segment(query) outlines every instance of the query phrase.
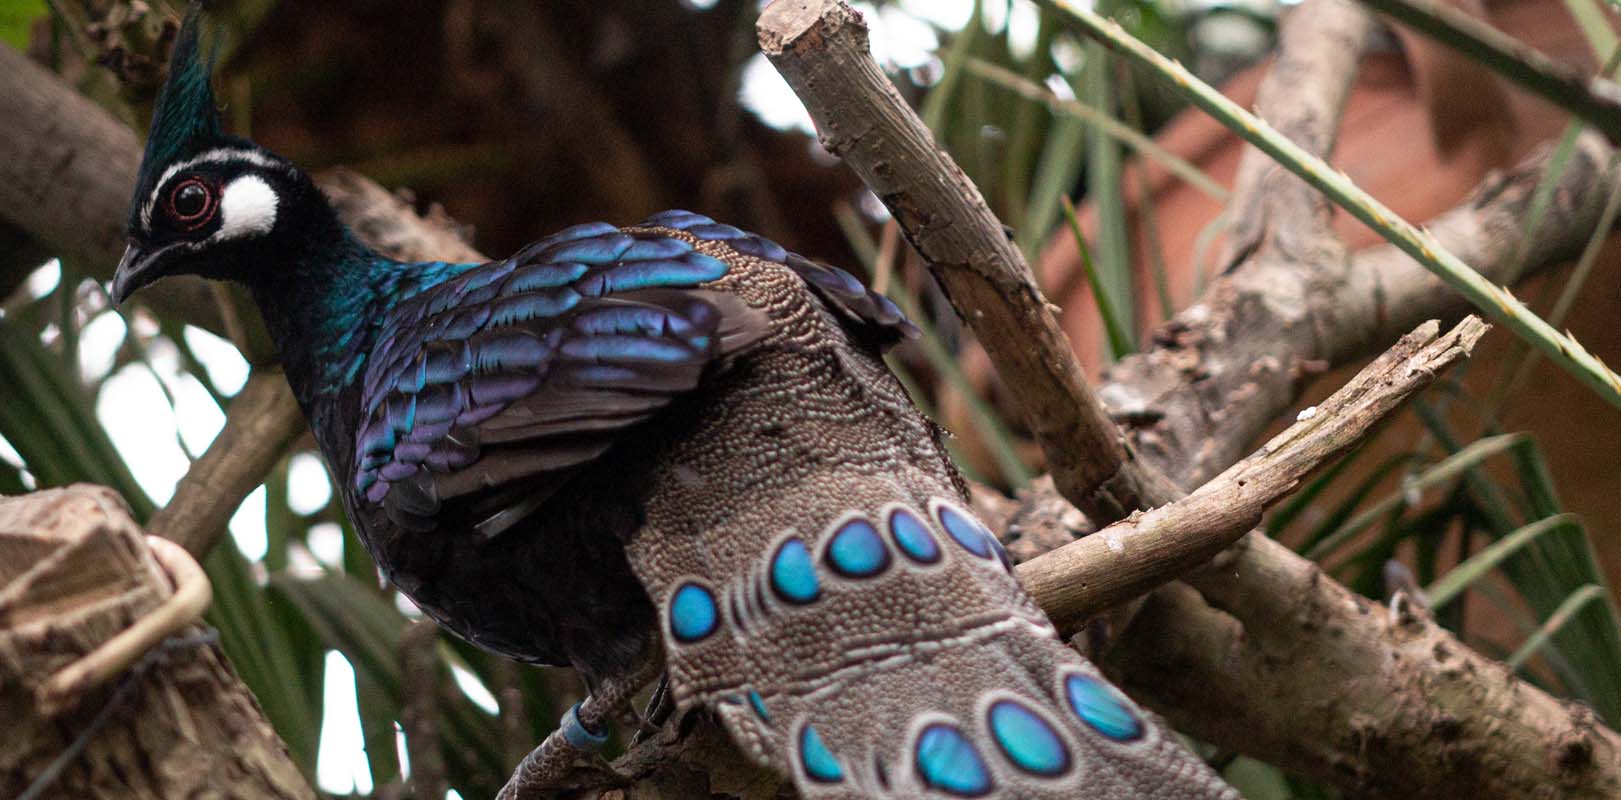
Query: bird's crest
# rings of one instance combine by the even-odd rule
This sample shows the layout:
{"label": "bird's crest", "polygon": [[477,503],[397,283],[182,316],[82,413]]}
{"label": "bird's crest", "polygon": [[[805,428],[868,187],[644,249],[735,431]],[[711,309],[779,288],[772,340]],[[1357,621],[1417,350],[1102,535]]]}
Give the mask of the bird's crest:
{"label": "bird's crest", "polygon": [[181,159],[201,152],[219,143],[223,136],[222,127],[211,84],[214,55],[212,49],[205,57],[201,47],[202,4],[193,2],[189,7],[173,46],[169,71],[157,98],[132,204],[132,215],[138,211],[159,182],[166,168]]}

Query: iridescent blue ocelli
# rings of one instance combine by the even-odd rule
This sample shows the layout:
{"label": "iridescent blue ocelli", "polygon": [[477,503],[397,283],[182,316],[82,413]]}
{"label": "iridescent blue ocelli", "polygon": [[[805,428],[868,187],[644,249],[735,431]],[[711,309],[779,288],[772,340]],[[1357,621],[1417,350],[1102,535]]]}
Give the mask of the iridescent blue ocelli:
{"label": "iridescent blue ocelli", "polygon": [[747,695],[748,702],[755,713],[762,721],[769,722],[770,716],[764,703],[763,697],[756,691],[750,690]]}
{"label": "iridescent blue ocelli", "polygon": [[916,515],[905,509],[895,509],[890,515],[888,521],[891,536],[899,550],[913,561],[924,564],[937,563],[941,557],[941,551],[935,538],[928,528]]}
{"label": "iridescent blue ocelli", "polygon": [[837,759],[826,746],[821,737],[812,725],[806,724],[801,728],[799,736],[799,756],[805,773],[814,780],[825,783],[841,781],[844,776],[843,770]]}
{"label": "iridescent blue ocelli", "polygon": [[992,703],[988,713],[988,726],[1000,749],[1010,762],[1028,772],[1042,776],[1055,776],[1068,771],[1070,764],[1070,755],[1067,747],[1052,726],[1047,721],[1025,704],[1005,698]]}
{"label": "iridescent blue ocelli", "polygon": [[1119,741],[1130,741],[1142,738],[1145,728],[1133,708],[1111,687],[1099,680],[1083,674],[1071,674],[1064,680],[1065,690],[1070,706],[1085,723],[1106,737]]}
{"label": "iridescent blue ocelli", "polygon": [[987,532],[986,538],[994,553],[997,559],[1007,571],[1011,573],[1013,569],[1013,563],[1010,556],[1005,548],[1002,544],[994,535]]}
{"label": "iridescent blue ocelli", "polygon": [[993,557],[993,550],[989,541],[990,533],[978,521],[949,505],[941,504],[936,509],[941,524],[954,541],[970,552],[979,557],[988,559]]}
{"label": "iridescent blue ocelli", "polygon": [[799,538],[790,538],[778,546],[770,561],[769,570],[770,585],[777,596],[790,603],[801,605],[813,602],[820,594],[819,581],[808,548]]}
{"label": "iridescent blue ocelli", "polygon": [[831,568],[836,572],[847,577],[869,577],[879,574],[889,566],[891,559],[887,548],[871,522],[863,518],[856,518],[843,523],[834,533],[828,545],[825,557]]}
{"label": "iridescent blue ocelli", "polygon": [[699,641],[714,632],[719,622],[719,611],[712,592],[697,583],[689,582],[680,586],[673,595],[670,604],[670,629],[673,636],[678,642],[689,643]]}
{"label": "iridescent blue ocelli", "polygon": [[949,794],[970,797],[988,794],[993,789],[993,782],[986,764],[967,737],[953,725],[943,722],[927,725],[918,736],[915,746],[915,761],[918,774],[925,785]]}

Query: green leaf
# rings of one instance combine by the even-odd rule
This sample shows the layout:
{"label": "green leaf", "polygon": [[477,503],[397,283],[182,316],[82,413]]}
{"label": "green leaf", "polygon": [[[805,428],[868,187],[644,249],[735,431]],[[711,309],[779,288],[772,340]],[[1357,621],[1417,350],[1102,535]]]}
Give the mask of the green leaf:
{"label": "green leaf", "polygon": [[1486,459],[1502,453],[1526,438],[1521,434],[1507,434],[1479,440],[1437,464],[1405,480],[1401,488],[1383,498],[1307,550],[1305,557],[1319,561],[1380,518],[1408,504],[1408,496],[1449,482]]}
{"label": "green leaf", "polygon": [[[1617,610],[1612,593],[1606,589],[1606,603],[1587,604],[1575,611],[1575,619],[1551,633],[1553,646],[1541,651],[1564,685],[1564,692],[1582,699],[1612,726],[1621,718],[1621,672],[1613,668],[1621,659],[1621,614]],[[1503,573],[1532,611],[1544,620],[1555,614],[1574,592],[1587,585],[1608,586],[1606,576],[1587,533],[1579,526],[1565,525],[1534,538],[1522,556],[1502,563]],[[1518,501],[1476,466],[1464,471],[1463,482],[1484,530],[1495,538],[1510,536],[1521,527],[1511,509],[1519,504],[1525,517],[1548,517],[1562,512],[1538,447],[1527,438],[1515,445],[1514,460],[1521,491]],[[1462,451],[1447,422],[1421,402],[1414,406],[1433,436],[1451,451]]]}
{"label": "green leaf", "polygon": [[16,449],[41,486],[61,486],[81,480],[105,485],[117,490],[131,506],[138,520],[146,520],[155,508],[139,485],[95,416],[93,399],[60,357],[44,348],[36,334],[9,318],[0,318],[0,385],[5,386],[5,399],[0,404],[0,434]]}
{"label": "green leaf", "polygon": [[1525,526],[1494,542],[1455,567],[1439,580],[1424,589],[1433,609],[1443,607],[1459,596],[1468,588],[1511,556],[1523,550],[1540,536],[1565,526],[1579,527],[1576,517],[1567,513],[1546,518]]}
{"label": "green leaf", "polygon": [[[271,585],[276,593],[298,608],[328,647],[342,653],[354,667],[358,681],[365,685],[378,712],[397,718],[409,688],[404,685],[399,653],[400,637],[408,621],[389,599],[351,575],[331,572],[315,579],[298,579],[282,573],[272,576]],[[446,692],[439,696],[440,736],[448,774],[453,786],[465,796],[493,796],[508,775],[496,721],[458,692]],[[386,742],[368,742],[369,759],[372,747],[384,747]],[[390,735],[385,746],[394,747]]]}
{"label": "green leaf", "polygon": [[253,579],[251,565],[230,542],[215,547],[202,561],[214,589],[214,601],[205,618],[220,631],[221,644],[236,671],[255,696],[278,734],[286,743],[295,761],[310,775],[314,775],[319,742],[319,702],[310,692],[319,692],[321,673],[307,673],[307,661],[298,657],[292,645],[293,639],[267,600],[264,590]]}
{"label": "green leaf", "polygon": [[1104,287],[1095,267],[1091,253],[1080,226],[1073,203],[1066,196],[1061,199],[1064,215],[1080,255],[1084,272],[1104,326],[1110,349],[1110,360],[1115,361],[1137,350],[1136,343],[1129,329],[1123,326],[1111,296]]}
{"label": "green leaf", "polygon": [[1604,587],[1592,584],[1588,584],[1573,592],[1548,618],[1539,629],[1508,657],[1507,663],[1518,671],[1529,658],[1546,645],[1568,623],[1572,620],[1583,607],[1590,603],[1602,601],[1608,594]]}
{"label": "green leaf", "polygon": [[[1129,333],[1125,340],[1133,343],[1129,352],[1135,352],[1136,310],[1134,300],[1134,279],[1130,260],[1131,243],[1125,209],[1122,180],[1122,163],[1118,143],[1094,125],[1088,132],[1086,148],[1087,199],[1095,210],[1098,222],[1097,280],[1111,300],[1121,330]],[[1098,42],[1088,42],[1085,47],[1087,62],[1083,75],[1082,94],[1088,103],[1113,117],[1115,60],[1112,53]]]}
{"label": "green leaf", "polygon": [[17,50],[24,51],[28,49],[34,25],[48,13],[46,0],[0,0],[0,40]]}

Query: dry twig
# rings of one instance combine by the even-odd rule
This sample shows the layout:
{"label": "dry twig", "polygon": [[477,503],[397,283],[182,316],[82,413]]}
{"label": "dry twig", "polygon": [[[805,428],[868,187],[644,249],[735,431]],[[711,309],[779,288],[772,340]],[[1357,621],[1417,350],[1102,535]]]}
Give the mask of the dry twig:
{"label": "dry twig", "polygon": [[1062,631],[1075,631],[1089,618],[1164,584],[1168,573],[1180,575],[1195,570],[1258,525],[1266,507],[1289,494],[1307,474],[1359,443],[1406,399],[1430,384],[1441,371],[1465,358],[1488,326],[1471,316],[1443,336],[1436,321],[1425,323],[1367,366],[1347,384],[1257,451],[1181,500],[1133,516],[1020,565],[1016,575]]}

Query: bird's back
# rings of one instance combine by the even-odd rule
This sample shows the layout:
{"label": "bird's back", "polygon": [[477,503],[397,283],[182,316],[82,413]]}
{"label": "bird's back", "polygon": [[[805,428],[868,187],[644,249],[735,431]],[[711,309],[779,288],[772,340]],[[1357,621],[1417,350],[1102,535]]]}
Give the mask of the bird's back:
{"label": "bird's back", "polygon": [[757,260],[716,284],[771,312],[774,326],[751,354],[714,382],[691,409],[692,424],[661,446],[644,527],[626,546],[630,562],[657,607],[673,691],[679,704],[711,706],[747,753],[795,778],[806,796],[959,796],[1139,798],[1235,797],[1218,779],[1058,640],[1047,618],[1014,581],[1005,552],[969,509],[960,482],[941,445],[938,429],[917,410],[856,325],[806,287],[791,268]]}
{"label": "bird's back", "polygon": [[[468,270],[395,314],[412,332],[383,330],[365,382],[389,397],[361,397],[372,421],[358,431],[356,491],[364,537],[390,577],[447,627],[484,646],[527,660],[571,663],[597,679],[631,672],[659,642],[677,704],[712,708],[746,753],[792,777],[809,796],[1165,797],[1233,797],[1215,776],[1058,640],[1049,622],[1013,579],[1006,553],[970,510],[937,428],[918,411],[881,360],[880,349],[912,331],[892,305],[844,274],[702,217],[674,211],[622,230],[590,228],[539,244],[508,261]],[[541,270],[556,272],[545,290],[581,296],[556,313],[496,317],[483,309],[556,305],[517,277]],[[436,361],[432,330],[461,334]],[[545,346],[514,351],[508,326]],[[513,370],[541,378],[502,395]],[[593,321],[598,313],[633,314],[608,325]],[[476,332],[456,327],[467,316],[485,321]],[[500,409],[478,406],[491,395],[507,398]],[[454,421],[413,438],[412,427]]]}

